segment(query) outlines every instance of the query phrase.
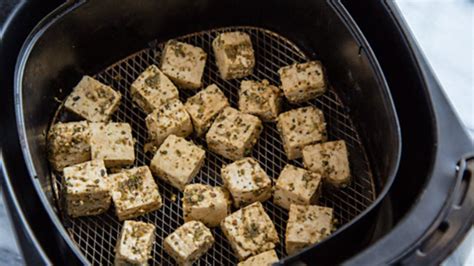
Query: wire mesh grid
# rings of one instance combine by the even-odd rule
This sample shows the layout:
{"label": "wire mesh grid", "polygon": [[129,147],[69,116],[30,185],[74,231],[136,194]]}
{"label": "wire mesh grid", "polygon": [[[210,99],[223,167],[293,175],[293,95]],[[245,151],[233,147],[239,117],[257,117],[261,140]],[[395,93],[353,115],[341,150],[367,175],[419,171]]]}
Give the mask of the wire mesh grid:
{"label": "wire mesh grid", "polygon": [[[329,140],[345,139],[350,155],[352,182],[348,187],[338,190],[325,190],[319,204],[333,208],[339,226],[348,222],[364,210],[376,198],[372,175],[366,155],[358,134],[347,111],[332,88],[309,104],[314,105],[323,111],[327,124]],[[203,85],[215,83],[228,98],[232,106],[237,106],[240,80],[222,80],[219,75],[212,51],[211,41],[221,32],[238,30],[248,33],[251,37],[256,57],[255,73],[245,79],[259,80],[266,79],[275,84],[279,84],[278,69],[283,66],[310,60],[292,42],[274,33],[260,28],[248,27],[229,27],[186,35],[177,39],[203,48],[209,54],[203,77]],[[129,91],[131,83],[151,64],[159,65],[163,44],[151,43],[149,48],[140,51],[110,66],[94,77],[120,91],[123,96],[121,105],[112,117],[113,121],[130,123],[137,141],[135,166],[148,165],[153,155],[144,152],[144,145],[147,141],[147,129],[144,121],[146,116],[132,101]],[[114,260],[114,249],[122,224],[111,209],[102,215],[72,219],[63,214],[63,224],[88,261],[94,265],[111,265]],[[154,265],[174,265],[174,261],[164,253],[162,241],[183,223],[180,192],[166,183],[157,179],[163,200],[163,206],[157,211],[140,216],[136,219],[157,225],[155,242],[150,263]],[[284,152],[282,143],[274,123],[265,123],[264,129],[251,155],[258,160],[269,176],[275,179],[288,161]],[[215,245],[195,264],[200,265],[227,265],[236,263],[237,259],[219,228],[214,228]],[[222,185],[220,174],[220,167],[230,161],[207,150],[205,163],[198,174],[191,182],[196,183],[204,183],[212,185]],[[287,211],[275,205],[269,200],[263,204],[267,212],[274,223],[279,234],[280,242],[276,249],[280,258],[285,257],[284,239],[287,217]],[[61,189],[60,176],[54,175],[53,189],[56,193],[57,201],[60,202]],[[188,90],[180,90],[180,98],[184,101],[197,92]],[[205,147],[204,138],[199,138],[193,135],[190,139]],[[64,112],[59,110],[52,123],[64,119]],[[292,164],[302,166],[301,160],[292,160]],[[284,110],[296,107],[284,103]]]}

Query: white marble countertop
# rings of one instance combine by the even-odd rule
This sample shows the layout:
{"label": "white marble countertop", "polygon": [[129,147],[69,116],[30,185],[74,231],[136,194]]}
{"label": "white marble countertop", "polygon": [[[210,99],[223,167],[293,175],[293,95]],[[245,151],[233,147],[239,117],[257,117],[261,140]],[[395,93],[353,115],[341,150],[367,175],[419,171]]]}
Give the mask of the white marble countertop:
{"label": "white marble countertop", "polygon": [[[461,119],[474,138],[474,89],[473,82],[474,40],[474,1],[464,0],[396,0],[414,34],[435,72],[447,95]],[[22,265],[23,261],[18,250],[10,223],[6,214],[3,197],[0,197],[0,265]],[[463,249],[471,250],[471,254],[464,265],[474,265],[474,252],[472,252],[474,233],[472,232],[463,245]],[[445,261],[445,265],[460,265],[464,259],[454,256]]]}

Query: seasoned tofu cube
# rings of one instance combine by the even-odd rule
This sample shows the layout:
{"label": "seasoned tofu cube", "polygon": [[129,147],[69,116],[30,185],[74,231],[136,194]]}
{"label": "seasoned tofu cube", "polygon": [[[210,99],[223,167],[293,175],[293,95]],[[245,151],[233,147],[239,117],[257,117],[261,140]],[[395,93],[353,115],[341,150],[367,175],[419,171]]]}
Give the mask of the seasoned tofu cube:
{"label": "seasoned tofu cube", "polygon": [[148,261],[151,257],[151,253],[155,239],[155,232],[156,228],[153,224],[136,221],[125,221],[122,228],[116,247],[115,266],[138,265],[148,265]]}
{"label": "seasoned tofu cube", "polygon": [[91,155],[92,159],[100,159],[104,160],[105,165],[107,168],[132,165],[135,160],[135,150],[134,152],[135,141],[132,135],[132,129],[128,123],[118,123],[113,122],[109,123],[90,123],[91,133]]}
{"label": "seasoned tofu cube", "polygon": [[321,174],[311,172],[301,168],[288,164],[287,164],[282,171],[278,179],[274,188],[274,195],[273,199],[274,203],[288,210],[291,204],[309,205],[317,202],[320,194],[321,186]]}
{"label": "seasoned tofu cube", "polygon": [[279,73],[282,85],[282,89],[289,102],[294,103],[299,103],[313,99],[324,93],[327,87],[325,79],[324,72],[321,62],[317,61],[311,61],[306,63],[295,64],[281,68],[278,72]]}
{"label": "seasoned tofu cube", "polygon": [[210,230],[202,223],[198,221],[190,221],[181,226],[164,239],[164,250],[180,265],[192,265],[193,262],[197,260],[210,249],[214,242],[214,238]]}
{"label": "seasoned tofu cube", "polygon": [[222,219],[223,219],[229,214],[230,206],[230,197],[225,189],[202,184],[190,184],[185,186],[184,192],[182,200],[183,204],[183,215],[186,222],[194,220],[199,221],[210,227],[214,227],[219,225]]}
{"label": "seasoned tofu cube", "polygon": [[161,72],[156,65],[150,65],[132,84],[130,88],[132,99],[145,113],[149,113],[171,100],[179,98],[178,90],[168,77]]}
{"label": "seasoned tofu cube", "polygon": [[251,40],[248,34],[241,32],[226,32],[220,34],[213,40],[212,45],[216,60],[216,64],[218,67],[221,77],[226,80],[245,77],[252,74],[255,63],[255,58]]}
{"label": "seasoned tofu cube", "polygon": [[127,169],[115,174],[110,175],[109,178],[111,185],[112,199],[114,203],[117,216],[121,221],[139,216],[143,214],[157,210],[162,206],[162,200],[158,190],[158,187],[147,165],[135,168]]}
{"label": "seasoned tofu cube", "polygon": [[277,117],[280,111],[281,100],[280,95],[280,89],[274,85],[270,85],[267,80],[260,81],[253,81],[245,80],[241,82],[239,94],[239,101],[238,103],[240,111],[258,116],[264,121],[274,121]]}
{"label": "seasoned tofu cube", "polygon": [[229,241],[231,246],[239,260],[244,260],[250,256],[259,254],[272,249],[279,243],[278,235],[274,225],[260,202],[256,202],[233,213],[224,219],[221,223],[221,228],[224,234]]}
{"label": "seasoned tofu cube", "polygon": [[67,214],[73,217],[96,215],[104,212],[109,208],[111,197],[109,192],[110,188],[107,178],[107,174],[103,160],[93,160],[64,168],[63,173],[64,194]]}
{"label": "seasoned tofu cube", "polygon": [[344,140],[340,140],[336,141],[333,141],[307,146],[303,149],[303,161],[306,168],[311,171],[319,173],[324,177],[324,181],[329,183],[336,187],[343,187],[349,184],[351,179],[350,169],[346,144]]}
{"label": "seasoned tofu cube", "polygon": [[186,43],[171,40],[166,43],[163,51],[161,63],[161,71],[165,74],[179,87],[186,89],[196,89],[202,87],[202,81],[201,81],[205,66],[207,55],[204,50]]}
{"label": "seasoned tofu cube", "polygon": [[333,209],[331,208],[314,205],[303,205],[291,204],[289,212],[289,217],[286,229],[285,240],[286,252],[291,255],[308,246],[323,240],[331,234],[334,229],[333,216]]}
{"label": "seasoned tofu cube", "polygon": [[146,117],[146,124],[148,131],[149,137],[152,142],[159,146],[169,135],[173,134],[181,137],[185,137],[191,134],[193,130],[191,119],[189,115],[186,111],[182,103],[178,100],[173,100],[164,104]]}
{"label": "seasoned tofu cube", "polygon": [[150,168],[154,174],[172,185],[182,191],[184,190],[185,185],[189,183],[196,175],[198,173],[204,162],[205,156],[205,151],[201,148],[190,141],[185,140],[184,138],[173,135],[169,135],[165,140],[156,153],[151,162]]}
{"label": "seasoned tofu cube", "polygon": [[252,115],[243,113],[231,107],[227,107],[219,114],[206,135],[206,139],[209,149],[214,152],[221,155],[226,158],[233,160],[239,159],[250,154],[254,145],[257,141],[260,134],[263,128],[262,123],[257,117]]}
{"label": "seasoned tofu cube", "polygon": [[264,252],[254,256],[250,257],[246,260],[242,262],[238,263],[238,265],[236,266],[269,266],[279,261],[279,259],[275,251],[274,250],[271,250]]}
{"label": "seasoned tofu cube", "polygon": [[296,159],[302,157],[302,147],[327,140],[326,125],[323,112],[315,107],[309,106],[288,111],[279,115],[277,122],[277,128],[282,138],[284,149],[289,160]]}
{"label": "seasoned tofu cube", "polygon": [[216,117],[225,107],[229,106],[228,100],[222,92],[215,84],[210,84],[206,89],[202,90],[193,96],[188,99],[185,104],[186,111],[188,112],[191,117],[195,130],[198,136],[202,136],[209,128]]}
{"label": "seasoned tofu cube", "polygon": [[121,94],[110,87],[96,80],[89,76],[84,76],[76,86],[66,100],[64,105],[66,109],[74,113],[91,122],[106,122],[119,106],[121,98]]}
{"label": "seasoned tofu cube", "polygon": [[221,175],[225,186],[232,195],[236,207],[244,206],[257,201],[261,201],[262,202],[266,200],[271,196],[272,190],[272,185],[271,180],[255,159],[247,157],[225,166],[221,169]]}
{"label": "seasoned tofu cube", "polygon": [[90,152],[90,135],[89,124],[83,121],[81,122],[74,122],[62,123],[60,122],[52,126],[48,133],[48,157],[51,164],[55,170],[60,171],[65,167],[84,162],[89,161],[91,157]]}

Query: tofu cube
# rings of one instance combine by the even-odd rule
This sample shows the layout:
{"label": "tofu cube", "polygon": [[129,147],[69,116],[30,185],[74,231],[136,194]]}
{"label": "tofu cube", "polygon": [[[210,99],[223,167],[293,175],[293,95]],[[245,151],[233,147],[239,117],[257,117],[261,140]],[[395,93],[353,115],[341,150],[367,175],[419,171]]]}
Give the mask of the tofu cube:
{"label": "tofu cube", "polygon": [[185,186],[184,192],[182,200],[183,204],[183,212],[184,220],[187,222],[194,220],[199,221],[210,227],[214,227],[219,225],[222,219],[223,219],[229,214],[230,206],[230,197],[227,191],[220,187],[214,187],[202,184],[190,184]]}
{"label": "tofu cube", "polygon": [[131,96],[133,100],[144,112],[148,114],[170,100],[178,99],[179,97],[178,90],[168,77],[161,72],[156,65],[150,65],[132,84],[130,88]]}
{"label": "tofu cube", "polygon": [[124,170],[118,173],[110,175],[109,178],[111,185],[111,193],[113,202],[114,202],[116,214],[120,221],[136,217],[146,213],[154,211],[158,209],[162,206],[162,200],[158,190],[158,187],[154,180],[151,172],[147,166],[142,166]]}
{"label": "tofu cube", "polygon": [[274,85],[270,85],[268,81],[264,80],[260,82],[256,81],[245,80],[241,82],[239,94],[239,101],[238,103],[240,111],[258,116],[264,121],[274,121],[277,117],[280,111],[281,102],[280,93],[280,89]]}
{"label": "tofu cube", "polygon": [[67,214],[73,217],[96,215],[104,212],[109,208],[111,199],[110,192],[110,186],[107,179],[107,174],[103,160],[93,160],[64,168],[63,173],[64,194]]}
{"label": "tofu cube", "polygon": [[205,66],[207,55],[204,50],[186,43],[171,40],[166,43],[163,51],[161,63],[161,71],[165,74],[179,87],[186,89],[196,89],[202,87],[202,81],[201,81]]}
{"label": "tofu cube", "polygon": [[203,164],[205,159],[205,151],[201,148],[190,141],[185,140],[184,138],[173,135],[169,135],[157,151],[151,162],[150,168],[154,174],[180,190],[183,191],[186,184],[187,184],[196,176]]}
{"label": "tofu cube", "polygon": [[178,265],[192,265],[193,262],[197,260],[210,249],[214,242],[214,238],[210,230],[202,223],[198,221],[190,221],[181,226],[164,239],[164,249],[170,256],[174,258]]}
{"label": "tofu cube", "polygon": [[308,106],[288,111],[279,115],[277,123],[277,128],[282,138],[284,149],[289,160],[296,159],[302,157],[302,147],[324,141],[327,139],[326,126],[325,120],[322,111],[317,108],[312,106]]}
{"label": "tofu cube", "polygon": [[319,173],[324,177],[324,181],[327,182],[336,187],[343,187],[349,184],[351,180],[350,168],[349,164],[348,153],[345,141],[341,140],[336,141],[324,142],[324,143],[306,146],[303,150],[303,161],[306,168],[311,171]]}
{"label": "tofu cube", "polygon": [[107,122],[120,104],[121,94],[110,87],[96,80],[89,76],[84,76],[76,86],[66,100],[64,105],[66,109],[74,113],[91,122]]}
{"label": "tofu cube", "polygon": [[301,103],[315,98],[321,95],[326,91],[327,85],[325,79],[324,70],[320,61],[311,61],[305,63],[295,64],[281,68],[278,71],[281,81],[284,94],[290,103]]}
{"label": "tofu cube", "polygon": [[146,117],[146,124],[150,140],[158,146],[171,134],[182,137],[185,137],[189,135],[193,132],[193,128],[190,116],[186,111],[182,103],[178,100],[173,100],[164,104]]}
{"label": "tofu cube", "polygon": [[221,169],[221,175],[225,186],[232,195],[236,207],[244,206],[257,201],[264,201],[271,197],[272,189],[272,185],[271,180],[255,159],[247,157],[225,166]]}
{"label": "tofu cube", "polygon": [[256,255],[275,248],[279,241],[278,235],[274,225],[260,202],[256,202],[233,213],[224,219],[221,223],[221,228],[224,234],[229,241],[231,246],[239,260],[243,260],[253,255]]}
{"label": "tofu cube", "polygon": [[206,141],[210,150],[228,159],[237,160],[251,154],[252,149],[258,138],[263,128],[262,122],[255,116],[243,113],[231,107],[227,107],[219,114],[206,135]]}
{"label": "tofu cube", "polygon": [[220,34],[213,40],[212,45],[216,60],[216,64],[218,67],[221,77],[226,80],[245,77],[252,74],[255,63],[255,58],[251,40],[248,34],[241,32],[226,32]]}
{"label": "tofu cube", "polygon": [[279,259],[275,251],[276,250],[271,250],[264,252],[254,256],[250,257],[244,261],[237,264],[237,266],[269,266],[279,261]]}
{"label": "tofu cube", "polygon": [[115,250],[116,251],[115,262],[115,266],[138,265],[148,265],[148,261],[151,257],[151,253],[155,239],[155,232],[156,228],[153,224],[136,221],[125,221],[122,228]]}
{"label": "tofu cube", "polygon": [[132,165],[135,160],[135,150],[134,152],[135,141],[132,135],[132,129],[128,123],[118,123],[113,122],[109,123],[90,123],[91,133],[91,155],[92,159],[100,159],[104,160],[105,165],[107,168]]}
{"label": "tofu cube", "polygon": [[209,128],[216,117],[225,107],[229,106],[228,100],[222,92],[215,84],[212,84],[203,90],[202,90],[193,96],[187,99],[185,106],[186,110],[190,115],[196,132],[198,136],[202,136]]}
{"label": "tofu cube", "polygon": [[321,185],[321,174],[311,172],[301,168],[288,164],[287,164],[282,171],[274,187],[274,195],[273,199],[274,203],[288,210],[291,204],[309,205],[316,203],[320,195]]}
{"label": "tofu cube", "polygon": [[89,161],[91,157],[90,150],[90,133],[89,124],[84,121],[80,122],[74,122],[62,123],[60,122],[52,126],[48,133],[48,157],[51,164],[56,171],[62,171],[63,168],[69,166],[84,162]]}
{"label": "tofu cube", "polygon": [[331,234],[334,229],[333,216],[333,209],[331,208],[314,205],[303,205],[291,204],[289,212],[289,217],[286,229],[285,240],[286,252],[291,255],[306,247],[323,240]]}

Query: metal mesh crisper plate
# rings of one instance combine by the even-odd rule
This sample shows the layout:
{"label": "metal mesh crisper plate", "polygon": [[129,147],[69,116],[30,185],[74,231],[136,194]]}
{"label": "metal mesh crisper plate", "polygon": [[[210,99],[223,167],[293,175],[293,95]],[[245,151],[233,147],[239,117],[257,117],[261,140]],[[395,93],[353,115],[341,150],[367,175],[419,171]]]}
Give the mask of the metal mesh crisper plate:
{"label": "metal mesh crisper plate", "polygon": [[[346,141],[350,154],[351,169],[353,177],[351,185],[341,190],[324,193],[319,204],[334,208],[339,227],[348,222],[365,209],[375,198],[375,194],[371,171],[359,137],[346,110],[333,89],[311,103],[324,112],[328,128],[328,135],[330,140],[342,139]],[[251,36],[256,56],[256,64],[253,75],[245,79],[267,79],[274,84],[280,84],[277,71],[280,67],[294,63],[309,60],[296,46],[286,39],[272,32],[263,29],[250,27],[230,27],[187,35],[177,39],[203,48],[209,54],[203,78],[203,85],[215,83],[229,99],[232,106],[237,107],[239,80],[224,81],[220,78],[215,63],[211,45],[212,40],[221,32],[238,30],[246,32]],[[113,116],[112,121],[127,122],[131,124],[134,136],[137,140],[135,166],[148,165],[153,155],[144,153],[143,147],[147,140],[147,132],[145,124],[145,114],[133,104],[128,90],[131,84],[149,64],[159,65],[162,44],[153,44],[147,48],[112,65],[94,76],[100,81],[110,85],[124,95],[119,109]],[[112,264],[114,260],[114,248],[122,223],[118,221],[112,208],[103,215],[71,219],[64,215],[63,222],[71,237],[91,264]],[[183,223],[181,204],[181,192],[162,181],[158,180],[163,202],[163,208],[135,219],[156,224],[156,241],[152,253],[152,264],[159,265],[175,264],[173,260],[163,252],[162,240]],[[266,123],[264,129],[251,155],[259,161],[270,177],[276,179],[280,171],[288,161],[284,153],[282,144],[274,123]],[[212,229],[216,241],[214,245],[196,264],[207,265],[235,264],[237,260],[219,228]],[[192,182],[199,182],[214,185],[221,185],[220,170],[222,164],[230,162],[207,150],[205,164]],[[264,203],[265,209],[273,221],[279,234],[281,244],[277,246],[276,250],[280,258],[285,257],[284,238],[287,216],[287,211],[278,207],[269,200]],[[197,91],[180,90],[180,96],[183,101]],[[193,141],[206,147],[204,139],[190,136]],[[61,188],[60,178],[56,176],[54,184]],[[54,120],[61,120],[61,109]],[[301,166],[302,162],[298,160],[291,163]],[[288,110],[292,106],[284,105],[284,110]]]}

